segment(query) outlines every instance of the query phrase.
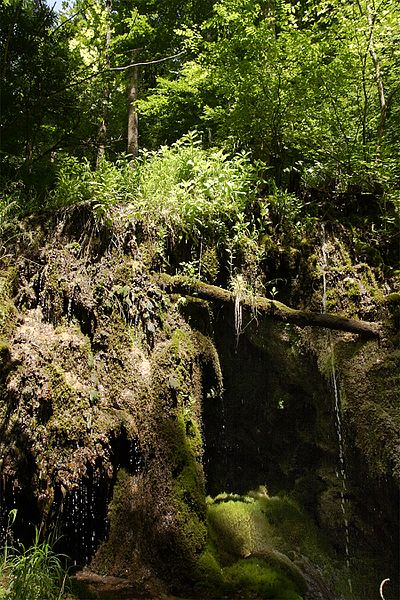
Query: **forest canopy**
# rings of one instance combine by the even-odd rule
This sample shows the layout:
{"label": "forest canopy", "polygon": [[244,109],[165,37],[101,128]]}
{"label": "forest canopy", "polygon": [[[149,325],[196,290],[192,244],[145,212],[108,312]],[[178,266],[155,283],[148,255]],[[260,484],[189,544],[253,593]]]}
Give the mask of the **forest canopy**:
{"label": "forest canopy", "polygon": [[[3,192],[3,212],[12,202],[25,212],[43,206],[43,200],[58,184],[70,166],[70,176],[78,176],[76,164],[95,173],[103,161],[140,171],[144,156],[191,136],[199,140],[204,152],[222,152],[229,160],[242,154],[257,172],[254,183],[260,196],[280,191],[294,195],[309,215],[356,219],[379,233],[393,249],[398,225],[400,198],[399,136],[400,132],[400,31],[400,6],[397,0],[217,0],[73,0],[58,13],[42,0],[3,0],[0,8],[1,82],[1,181]],[[60,190],[54,194],[60,204]]]}

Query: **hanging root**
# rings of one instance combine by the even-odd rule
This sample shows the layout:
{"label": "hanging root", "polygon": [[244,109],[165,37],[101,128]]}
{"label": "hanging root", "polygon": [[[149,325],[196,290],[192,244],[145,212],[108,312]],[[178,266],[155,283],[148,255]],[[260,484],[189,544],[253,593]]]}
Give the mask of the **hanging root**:
{"label": "hanging root", "polygon": [[238,348],[239,338],[242,331],[242,324],[243,318],[242,303],[247,292],[247,288],[246,283],[242,275],[236,275],[231,281],[230,288],[231,286],[231,299],[233,299],[234,305],[234,321],[235,331],[236,349]]}

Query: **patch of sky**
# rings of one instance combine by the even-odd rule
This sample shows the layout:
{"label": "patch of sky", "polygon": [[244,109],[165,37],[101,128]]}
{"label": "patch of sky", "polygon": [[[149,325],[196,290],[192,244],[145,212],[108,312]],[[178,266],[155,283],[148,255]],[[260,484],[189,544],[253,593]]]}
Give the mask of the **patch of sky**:
{"label": "patch of sky", "polygon": [[71,1],[67,0],[46,0],[47,4],[56,11],[58,12],[62,9],[64,9],[68,7],[71,3]]}

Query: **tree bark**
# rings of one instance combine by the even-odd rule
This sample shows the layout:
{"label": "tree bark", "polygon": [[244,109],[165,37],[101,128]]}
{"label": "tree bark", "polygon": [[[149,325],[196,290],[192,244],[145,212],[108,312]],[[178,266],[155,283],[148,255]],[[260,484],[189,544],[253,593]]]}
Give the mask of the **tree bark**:
{"label": "tree bark", "polygon": [[[370,339],[380,337],[380,329],[378,323],[372,323],[331,314],[299,310],[291,308],[278,301],[259,296],[248,296],[241,298],[242,307],[258,312],[273,319],[286,323],[290,323],[301,327],[312,326],[353,333]],[[171,276],[164,274],[159,274],[154,276],[158,284],[168,292],[194,296],[207,300],[235,304],[235,294],[222,288],[204,283],[180,276]]]}
{"label": "tree bark", "polygon": [[370,55],[372,60],[374,71],[378,95],[380,111],[380,116],[377,131],[377,142],[376,155],[378,160],[380,160],[382,142],[385,134],[386,122],[388,110],[388,105],[385,92],[385,88],[382,73],[380,61],[375,49],[374,38],[376,18],[375,7],[374,5],[372,9],[370,5],[367,1],[365,8],[365,12],[360,0],[357,0],[358,8],[361,16],[366,16],[369,29],[367,51]]}
{"label": "tree bark", "polygon": [[9,27],[6,39],[4,46],[2,61],[2,76],[4,80],[6,77],[7,71],[9,68],[9,57],[10,47],[13,36],[14,30],[20,16],[22,8],[22,2],[21,0],[17,6],[16,6],[13,20]]}
{"label": "tree bark", "polygon": [[380,62],[376,53],[374,43],[374,34],[375,18],[374,18],[369,4],[367,4],[367,18],[370,29],[369,44],[369,52],[371,56],[374,68],[379,100],[380,110],[380,117],[377,134],[377,139],[378,145],[377,149],[379,157],[382,141],[384,136],[385,130],[387,111],[387,105],[383,80]]}
{"label": "tree bark", "polygon": [[[98,167],[102,159],[105,158],[106,152],[106,146],[108,131],[108,115],[110,96],[110,86],[108,80],[103,91],[103,102],[102,119],[98,133],[97,148],[96,167]],[[111,30],[110,19],[112,8],[112,0],[106,0],[105,8],[107,16],[107,26],[105,42],[105,49],[106,63],[108,70],[110,67],[109,49],[111,40]]]}
{"label": "tree bark", "polygon": [[138,116],[136,104],[137,98],[138,70],[138,66],[134,65],[130,71],[130,77],[128,87],[128,127],[127,138],[128,136],[127,149],[128,153],[131,157],[131,164],[133,164],[138,155],[139,144],[138,143]]}

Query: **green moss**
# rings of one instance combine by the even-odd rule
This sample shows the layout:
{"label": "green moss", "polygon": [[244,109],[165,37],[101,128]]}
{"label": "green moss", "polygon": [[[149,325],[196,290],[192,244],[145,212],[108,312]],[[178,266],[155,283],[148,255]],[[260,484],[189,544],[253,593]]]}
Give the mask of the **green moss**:
{"label": "green moss", "polygon": [[49,394],[52,400],[53,408],[57,411],[69,408],[72,410],[79,410],[77,393],[71,385],[67,383],[64,370],[58,365],[53,363],[46,368],[50,387]]}
{"label": "green moss", "polygon": [[115,526],[117,524],[121,525],[122,520],[129,515],[129,511],[124,510],[129,502],[127,492],[131,478],[125,469],[120,469],[117,475],[117,479],[114,487],[113,498],[109,505],[108,516],[110,521],[114,526],[116,530],[120,528]]}
{"label": "green moss", "polygon": [[67,275],[64,271],[60,269],[58,264],[55,261],[53,264],[49,264],[50,268],[47,270],[42,292],[42,304],[46,306],[49,312],[49,316],[54,324],[59,323],[63,315],[64,309],[64,295],[67,295],[68,288],[66,279]]}
{"label": "green moss", "polygon": [[123,469],[119,469],[117,475],[113,491],[113,495],[108,508],[108,515],[110,526],[108,538],[101,546],[96,556],[93,566],[101,573],[124,573],[125,569],[128,569],[133,559],[135,547],[140,545],[141,539],[141,531],[143,527],[141,520],[143,517],[139,511],[135,512],[135,507],[132,497],[132,477]]}
{"label": "green moss", "polygon": [[[230,560],[234,557],[248,556],[253,550],[256,544],[255,537],[257,533],[254,521],[255,514],[257,510],[254,499],[249,502],[228,501],[218,504],[211,504],[208,508],[208,521],[210,529],[211,540],[217,545],[222,557],[226,560]],[[268,540],[267,522],[265,522],[266,527],[264,532],[259,532]]]}
{"label": "green moss", "polygon": [[[52,482],[58,464],[78,482],[88,463],[102,463],[112,483],[116,479],[110,508],[110,536],[100,552],[98,563],[105,572],[124,573],[140,577],[153,567],[162,571],[161,576],[175,583],[191,577],[190,569],[197,562],[198,585],[212,597],[300,598],[304,583],[295,561],[303,553],[326,574],[332,571],[331,551],[310,518],[288,497],[269,497],[264,488],[246,496],[222,495],[210,502],[207,515],[204,494],[203,451],[201,405],[204,396],[210,404],[222,391],[222,376],[217,353],[210,339],[192,330],[181,316],[185,316],[191,326],[211,335],[212,312],[209,304],[200,300],[173,305],[165,313],[165,294],[157,288],[143,265],[115,250],[81,266],[76,259],[81,249],[72,245],[67,249],[72,258],[65,262],[66,253],[49,246],[40,300],[45,309],[45,328],[35,314],[32,318],[32,354],[20,349],[29,336],[22,337],[11,350],[21,357],[21,374],[14,378],[15,387],[22,399],[11,424],[31,435],[38,472]],[[362,386],[363,401],[345,407],[350,418],[357,422],[357,442],[382,473],[394,459],[393,397],[382,393],[384,381],[395,388],[396,355],[372,365],[365,353],[351,358],[365,363],[355,376],[361,382],[366,368],[371,391]],[[265,352],[267,339],[271,377],[268,383],[268,402],[282,408],[278,416],[288,414],[308,418],[306,402],[299,402],[301,413],[289,412],[306,377],[301,367],[295,329],[274,326],[258,340]],[[332,243],[329,255],[327,308],[349,314],[375,316],[374,303],[380,292],[372,271],[366,265],[354,265],[345,246]],[[114,466],[114,441],[132,439],[135,431],[144,455],[143,470],[133,475]],[[323,445],[312,427],[298,427],[299,459],[292,459],[273,448],[270,460],[294,480],[303,461],[302,447]],[[286,277],[303,259],[296,248],[284,247],[266,236],[275,258],[282,251],[279,277]],[[0,274],[0,325],[15,314],[13,278],[10,271],[3,288]],[[245,240],[241,252],[244,273],[256,282],[263,253]],[[211,246],[203,251],[202,272],[212,281],[219,269],[217,251]],[[321,255],[309,256],[308,286],[322,289]],[[90,310],[97,320],[89,338],[80,333]],[[254,394],[253,370],[248,380],[238,381],[239,392]],[[8,328],[0,343],[0,359],[8,362]],[[54,414],[40,422],[38,404],[48,402]],[[320,475],[315,468],[312,483],[305,483],[312,502],[316,502],[315,482]],[[73,297],[76,314],[66,320],[66,299]],[[328,413],[321,410],[312,422],[324,432],[328,427],[320,425]],[[331,356],[324,348],[324,372],[329,375]],[[313,299],[320,311],[323,295],[315,293]],[[289,381],[288,388],[274,383],[274,377]],[[278,421],[274,430],[281,433],[287,422]],[[311,248],[307,239],[302,246],[305,255]],[[390,433],[389,447],[382,434],[383,430]],[[294,302],[308,297],[303,289]],[[49,321],[63,325],[53,330]],[[208,546],[206,542],[206,517],[208,521]],[[270,409],[256,414],[265,417]]]}
{"label": "green moss", "polygon": [[15,327],[17,318],[17,311],[13,301],[13,298],[17,282],[17,272],[14,267],[10,267],[0,272],[0,331],[4,336],[9,337],[12,333]]}
{"label": "green moss", "polygon": [[222,597],[237,598],[266,598],[278,600],[302,600],[301,590],[305,590],[304,583],[299,587],[286,575],[272,566],[265,560],[259,557],[240,559],[227,566],[221,566],[215,548],[212,544],[208,544],[205,550],[201,555],[197,564],[197,579],[196,590],[201,597],[218,598]]}
{"label": "green moss", "polygon": [[360,285],[353,279],[351,278],[347,278],[344,283],[344,285],[347,297],[353,301],[356,301],[360,299],[362,294],[361,293]]}
{"label": "green moss", "polygon": [[399,444],[400,416],[398,408],[398,401],[400,394],[400,350],[382,346],[375,342],[370,342],[363,344],[349,344],[337,342],[335,351],[337,372],[341,382],[342,397],[345,401],[346,419],[355,432],[355,443],[361,451],[368,464],[371,473],[375,476],[382,476],[394,475],[395,479],[400,479],[400,460],[398,450]]}
{"label": "green moss", "polygon": [[172,353],[177,357],[181,359],[186,359],[192,357],[196,354],[195,348],[193,343],[193,339],[190,331],[185,329],[178,328],[173,332],[170,343],[170,348]]}
{"label": "green moss", "polygon": [[216,280],[220,267],[216,248],[213,244],[213,246],[204,248],[201,258],[201,271],[202,279],[208,282],[212,283]]}
{"label": "green moss", "polygon": [[[292,555],[299,558],[305,556],[323,572],[326,577],[331,577],[334,569],[333,552],[328,543],[307,514],[303,512],[293,500],[285,496],[277,496],[269,497],[265,488],[261,487],[245,496],[230,494],[222,494],[213,499],[208,499],[207,517],[209,530],[209,544],[201,565],[201,569],[211,561],[211,580],[215,581],[216,573],[215,565],[209,556],[211,548],[215,559],[220,564],[224,574],[230,573],[229,569],[245,559],[254,558],[276,575],[291,583],[289,593],[302,594],[308,587],[300,568],[287,556]],[[247,559],[237,572],[232,568],[234,585],[240,585],[242,569],[250,569],[249,579],[253,577],[258,581],[257,574],[252,571],[253,567],[246,567]],[[260,584],[266,594],[268,588]]]}
{"label": "green moss", "polygon": [[400,305],[400,292],[394,292],[385,296],[384,299],[385,303],[389,304],[390,305]]}
{"label": "green moss", "polygon": [[10,350],[10,346],[8,341],[4,338],[0,336],[0,364],[3,365],[9,360]]}
{"label": "green moss", "polygon": [[215,548],[209,540],[206,547],[198,559],[196,567],[196,587],[198,591],[202,591],[209,595],[216,597],[221,597],[224,595],[223,574],[222,568],[219,562]]}
{"label": "green moss", "polygon": [[15,294],[18,282],[18,272],[15,266],[8,266],[7,268],[0,271],[0,295],[5,295],[11,297]]}
{"label": "green moss", "polygon": [[321,311],[323,298],[322,297],[324,286],[326,286],[325,303],[325,311],[340,314],[349,317],[357,317],[366,320],[380,320],[379,304],[383,297],[383,289],[379,281],[380,270],[356,259],[351,248],[336,235],[331,235],[326,238],[324,245],[324,255],[320,246],[321,240],[318,241],[317,253],[309,256],[301,269],[301,275],[297,284],[297,291],[303,299],[307,293],[311,296],[307,301],[308,308]]}
{"label": "green moss", "polygon": [[302,553],[309,557],[314,562],[319,563],[325,556],[329,556],[331,550],[325,537],[321,533],[312,520],[298,505],[295,501],[284,495],[278,496],[260,498],[259,503],[263,514],[267,519],[275,535],[279,538],[278,549],[284,552],[290,552],[296,548]]}
{"label": "green moss", "polygon": [[173,474],[171,496],[170,501],[175,510],[179,525],[180,534],[179,536],[181,549],[189,563],[194,567],[199,554],[204,548],[206,540],[204,477],[201,461],[202,446],[200,430],[198,425],[196,416],[193,411],[194,403],[189,403],[185,406],[177,409],[177,417],[169,423],[170,431],[168,438],[171,445],[170,466]]}
{"label": "green moss", "polygon": [[223,577],[225,585],[225,590],[241,597],[251,597],[254,593],[262,598],[266,598],[280,600],[303,600],[295,584],[291,581],[286,576],[270,567],[261,559],[238,560],[234,565],[223,569]]}
{"label": "green moss", "polygon": [[[176,430],[172,436],[173,446],[171,460],[171,466],[175,476],[172,481],[172,501],[175,506],[183,536],[182,540],[186,548],[187,556],[197,556],[203,549],[206,541],[205,510],[204,477],[200,460],[201,440],[196,440],[197,434],[193,437],[188,435],[187,420],[180,412],[176,421],[171,422],[171,426]],[[190,422],[192,427],[197,428],[193,414]]]}

